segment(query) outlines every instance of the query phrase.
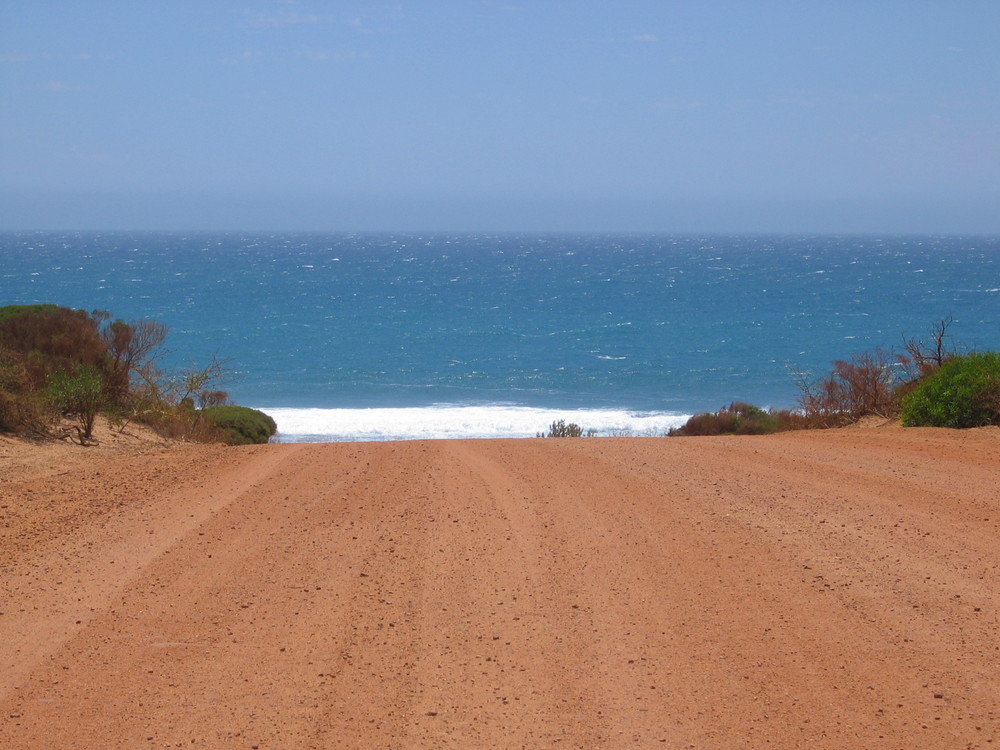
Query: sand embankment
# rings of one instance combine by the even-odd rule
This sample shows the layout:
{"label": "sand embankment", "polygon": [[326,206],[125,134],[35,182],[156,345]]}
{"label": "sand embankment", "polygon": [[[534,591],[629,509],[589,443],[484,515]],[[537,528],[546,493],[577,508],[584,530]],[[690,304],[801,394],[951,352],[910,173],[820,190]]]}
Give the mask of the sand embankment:
{"label": "sand embankment", "polygon": [[464,748],[639,747],[986,748],[1000,743],[1000,430],[946,431],[883,427],[751,438],[530,440],[108,450],[62,447],[33,453],[0,443],[0,747]]}

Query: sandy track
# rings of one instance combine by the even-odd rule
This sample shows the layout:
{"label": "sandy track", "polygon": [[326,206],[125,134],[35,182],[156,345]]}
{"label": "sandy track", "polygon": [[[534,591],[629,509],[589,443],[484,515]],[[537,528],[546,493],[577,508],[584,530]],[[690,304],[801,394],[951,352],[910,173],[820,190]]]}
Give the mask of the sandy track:
{"label": "sandy track", "polygon": [[885,428],[802,433],[764,438],[531,440],[276,446],[168,451],[108,457],[33,476],[0,478],[0,746],[15,748],[87,747],[428,748],[666,747],[671,748],[986,748],[1000,743],[1000,451],[1000,429],[960,432]]}

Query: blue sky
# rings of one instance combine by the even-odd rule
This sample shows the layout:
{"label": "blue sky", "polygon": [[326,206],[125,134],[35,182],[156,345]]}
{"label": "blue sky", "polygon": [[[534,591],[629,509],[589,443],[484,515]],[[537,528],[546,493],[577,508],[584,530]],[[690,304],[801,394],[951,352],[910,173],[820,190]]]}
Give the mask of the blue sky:
{"label": "blue sky", "polygon": [[851,1],[435,0],[389,2],[236,0],[140,2],[0,0],[0,229],[175,229],[766,232],[1000,233],[1000,2]]}

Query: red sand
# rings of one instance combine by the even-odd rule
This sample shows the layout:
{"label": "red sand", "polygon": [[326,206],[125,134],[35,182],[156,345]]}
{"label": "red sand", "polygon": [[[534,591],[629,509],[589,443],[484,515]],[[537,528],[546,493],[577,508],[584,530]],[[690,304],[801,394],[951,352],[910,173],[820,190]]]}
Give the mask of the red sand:
{"label": "red sand", "polygon": [[523,440],[166,448],[145,444],[90,449],[0,442],[0,747],[466,748],[635,747],[698,748],[988,748],[1000,744],[1000,429],[956,431],[880,427],[740,438]]}

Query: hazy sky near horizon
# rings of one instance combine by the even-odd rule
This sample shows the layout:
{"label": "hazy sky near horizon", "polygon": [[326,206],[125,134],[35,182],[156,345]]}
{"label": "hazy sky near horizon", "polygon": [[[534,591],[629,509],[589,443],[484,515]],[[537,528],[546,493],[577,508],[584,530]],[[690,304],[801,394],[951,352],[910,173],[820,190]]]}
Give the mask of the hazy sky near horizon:
{"label": "hazy sky near horizon", "polygon": [[0,0],[0,229],[148,229],[904,232],[1000,233],[1000,2],[763,0],[401,0],[397,2],[294,0],[178,0],[155,2],[85,0]]}

